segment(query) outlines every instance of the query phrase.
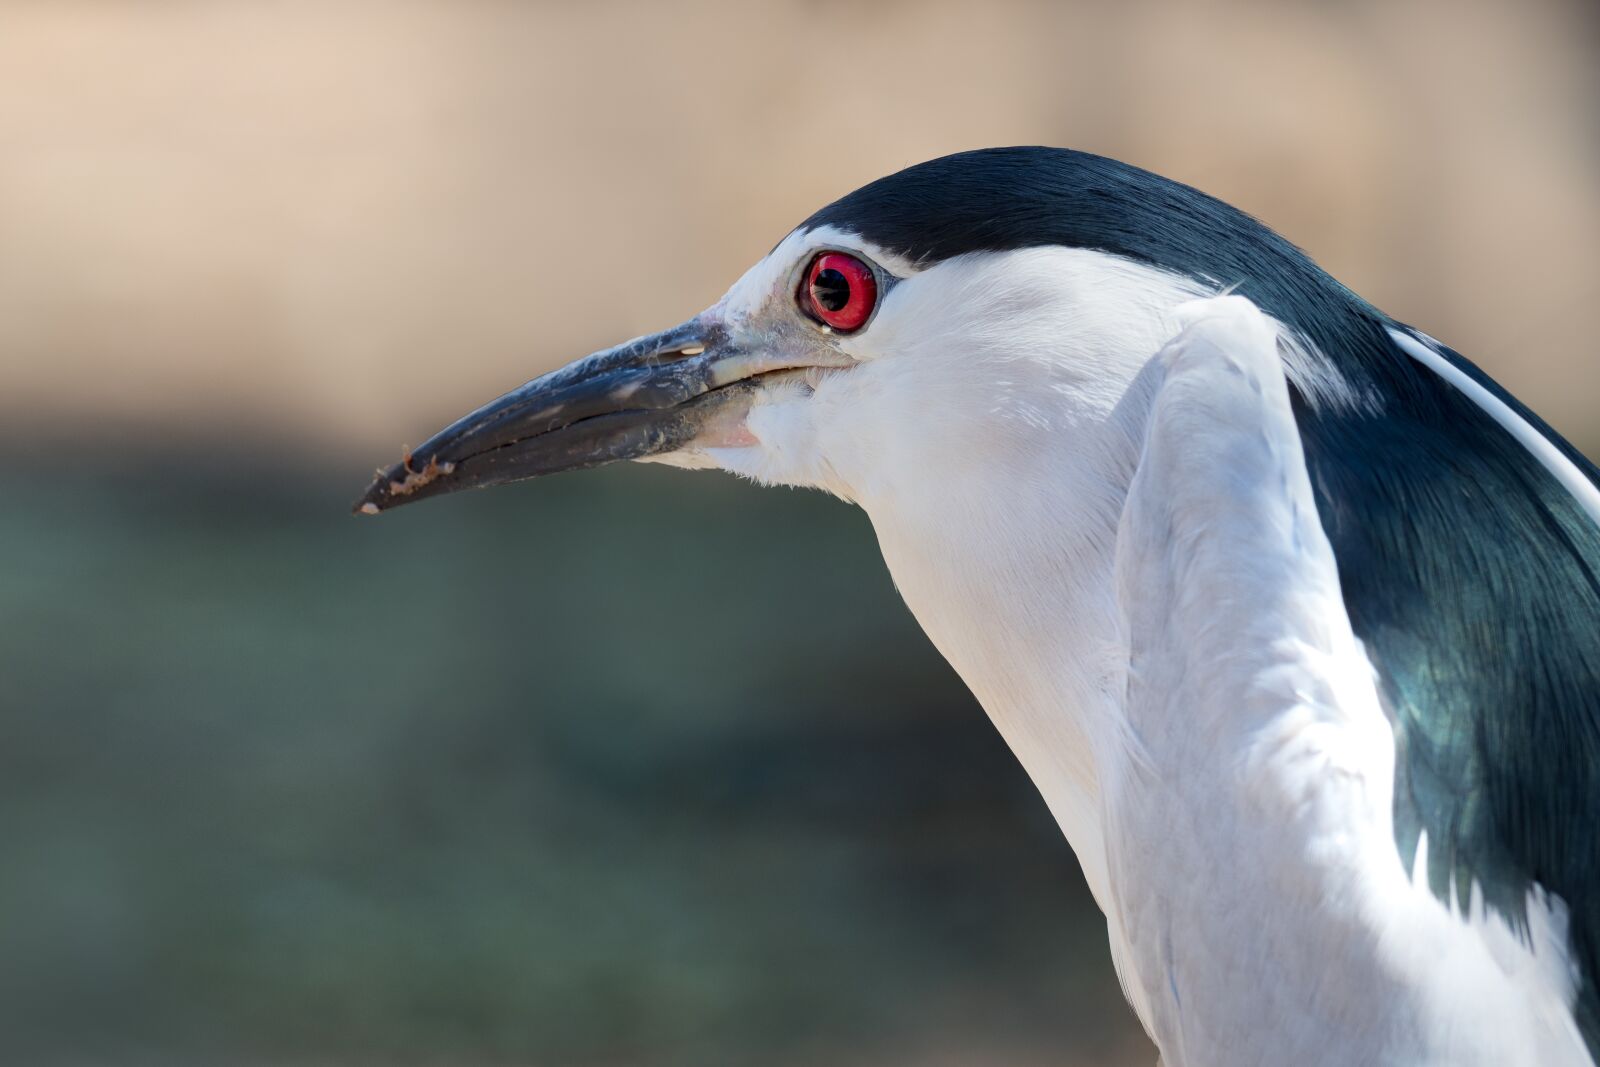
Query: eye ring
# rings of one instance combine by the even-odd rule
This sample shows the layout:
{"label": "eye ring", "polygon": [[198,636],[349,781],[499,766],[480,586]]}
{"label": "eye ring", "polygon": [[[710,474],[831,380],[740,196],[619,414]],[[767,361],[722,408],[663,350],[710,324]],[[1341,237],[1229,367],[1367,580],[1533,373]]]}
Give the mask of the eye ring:
{"label": "eye ring", "polygon": [[818,254],[807,268],[798,297],[803,310],[814,319],[835,332],[848,333],[858,330],[870,319],[878,300],[877,278],[872,268],[858,257],[844,252],[831,251]]}

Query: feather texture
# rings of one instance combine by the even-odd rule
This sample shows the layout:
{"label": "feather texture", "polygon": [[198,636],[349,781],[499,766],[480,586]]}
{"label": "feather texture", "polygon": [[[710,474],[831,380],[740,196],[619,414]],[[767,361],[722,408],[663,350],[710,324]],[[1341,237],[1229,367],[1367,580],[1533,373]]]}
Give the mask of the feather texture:
{"label": "feather texture", "polygon": [[[1406,330],[1328,275],[1292,244],[1245,214],[1192,188],[1108,159],[1049,148],[1010,148],[960,154],[922,164],[864,187],[815,214],[801,229],[829,228],[858,235],[922,268],[975,253],[1054,245],[1100,252],[1245,296],[1289,330],[1288,350],[1306,352],[1315,365],[1291,374],[1292,399],[1314,500],[1336,559],[1349,622],[1381,675],[1380,692],[1397,740],[1393,820],[1397,852],[1409,869],[1425,839],[1425,877],[1435,893],[1462,911],[1475,899],[1531,943],[1528,901],[1546,893],[1564,902],[1578,981],[1575,1017],[1592,1053],[1600,1058],[1600,851],[1592,839],[1600,808],[1600,527],[1552,468],[1470,394],[1397,344],[1395,331]],[[1442,346],[1431,350],[1501,403],[1593,486],[1600,478],[1580,453],[1467,360]]]}

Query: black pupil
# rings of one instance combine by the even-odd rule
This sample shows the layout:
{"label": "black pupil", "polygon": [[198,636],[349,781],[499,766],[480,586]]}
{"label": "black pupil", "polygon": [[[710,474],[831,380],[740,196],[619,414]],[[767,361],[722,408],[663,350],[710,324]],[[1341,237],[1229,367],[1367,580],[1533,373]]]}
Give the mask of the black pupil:
{"label": "black pupil", "polygon": [[837,312],[845,307],[850,298],[850,284],[848,279],[840,270],[833,268],[825,268],[817,273],[811,282],[811,291],[814,299],[819,306],[830,312]]}

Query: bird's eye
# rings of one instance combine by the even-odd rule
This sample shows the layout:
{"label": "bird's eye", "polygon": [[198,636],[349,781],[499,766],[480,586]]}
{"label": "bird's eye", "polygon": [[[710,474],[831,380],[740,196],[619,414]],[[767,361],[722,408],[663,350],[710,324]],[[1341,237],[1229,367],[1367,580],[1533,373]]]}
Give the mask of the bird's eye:
{"label": "bird's eye", "polygon": [[838,252],[827,252],[817,256],[808,268],[801,298],[803,307],[819,321],[838,332],[849,332],[859,329],[870,317],[877,301],[877,283],[873,272],[867,264],[852,255]]}

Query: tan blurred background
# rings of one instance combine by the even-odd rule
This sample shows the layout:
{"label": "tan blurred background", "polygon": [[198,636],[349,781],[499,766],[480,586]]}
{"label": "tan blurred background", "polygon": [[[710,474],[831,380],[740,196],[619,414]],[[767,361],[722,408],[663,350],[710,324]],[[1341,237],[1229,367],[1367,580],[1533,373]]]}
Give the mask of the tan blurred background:
{"label": "tan blurred background", "polygon": [[1600,286],[1600,17],[1580,0],[1320,2],[571,2],[556,0],[0,0],[0,533],[0,1060],[44,1064],[1151,1063],[1153,1055],[1117,994],[1099,920],[1038,797],[896,601],[861,516],[832,502],[666,471],[606,471],[351,523],[343,511],[372,466],[474,404],[565,360],[697,312],[810,211],[866,181],[925,158],[982,145],[1044,142],[1106,153],[1191,183],[1254,212],[1375,303],[1479,362],[1592,454],[1600,447],[1593,320]]}
{"label": "tan blurred background", "polygon": [[1586,442],[1596,393],[1588,321],[1600,294],[1600,128],[1595,16],[1582,4],[1389,0],[1366,3],[708,3],[343,0],[4,1],[0,21],[0,409],[9,418],[86,414],[161,428],[236,422],[305,429],[338,445],[393,446],[462,406],[607,341],[679,320],[708,302],[809,211],[866,181],[928,157],[982,145],[1047,142],[1106,153],[1197,185],[1259,215],[1376,303],[1482,362],[1567,432]]}

